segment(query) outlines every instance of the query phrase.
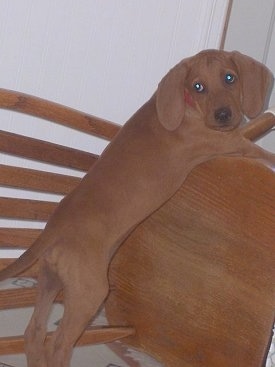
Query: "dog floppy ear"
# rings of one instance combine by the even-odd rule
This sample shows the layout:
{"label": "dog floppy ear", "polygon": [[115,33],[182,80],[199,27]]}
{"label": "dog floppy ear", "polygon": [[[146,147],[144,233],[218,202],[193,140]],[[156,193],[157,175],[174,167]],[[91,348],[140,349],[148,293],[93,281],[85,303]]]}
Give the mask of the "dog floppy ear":
{"label": "dog floppy ear", "polygon": [[184,87],[185,79],[187,72],[187,63],[186,58],[168,72],[164,78],[160,82],[156,94],[156,106],[158,118],[160,122],[167,130],[172,131],[179,127],[184,117],[185,108],[184,93]]}
{"label": "dog floppy ear", "polygon": [[232,54],[233,60],[239,72],[240,81],[242,85],[242,89],[243,101],[242,100],[243,111],[246,116],[250,118],[254,118],[261,113],[265,105],[266,100],[268,93],[270,90],[273,79],[272,74],[268,68],[264,65],[251,58],[236,51],[235,50]]}

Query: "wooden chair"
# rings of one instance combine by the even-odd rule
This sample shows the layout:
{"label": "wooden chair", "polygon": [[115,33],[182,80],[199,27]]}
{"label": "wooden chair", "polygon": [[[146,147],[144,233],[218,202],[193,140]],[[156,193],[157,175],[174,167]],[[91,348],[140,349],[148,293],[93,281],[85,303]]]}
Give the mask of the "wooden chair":
{"label": "wooden chair", "polygon": [[[168,202],[136,228],[119,250],[111,265],[109,274],[111,290],[105,305],[110,327],[98,327],[86,331],[79,341],[80,345],[112,341],[126,336],[125,342],[153,355],[168,367],[233,367],[259,367],[264,365],[273,327],[275,304],[275,175],[272,170],[252,160],[237,158],[219,158],[197,167],[190,175],[181,188]],[[54,103],[12,91],[0,90],[0,107],[38,116],[110,140],[119,129],[117,125]],[[86,171],[98,158],[93,154],[2,131],[0,135],[0,151],[9,154]],[[78,184],[80,178],[18,167],[0,165],[0,185],[37,191],[65,194]],[[0,198],[1,217],[35,221],[39,220],[46,221],[57,203],[11,198]],[[39,229],[19,228],[0,228],[0,248],[26,249],[40,233]],[[0,290],[0,309],[18,308],[33,305],[35,298],[35,289]],[[243,135],[254,140],[273,126],[275,119],[272,114],[267,113],[243,128]],[[11,354],[23,352],[23,336],[0,338],[0,354]],[[36,277],[35,266],[21,275]],[[13,259],[0,259],[0,269],[8,265]],[[62,295],[56,301],[62,303]]]}

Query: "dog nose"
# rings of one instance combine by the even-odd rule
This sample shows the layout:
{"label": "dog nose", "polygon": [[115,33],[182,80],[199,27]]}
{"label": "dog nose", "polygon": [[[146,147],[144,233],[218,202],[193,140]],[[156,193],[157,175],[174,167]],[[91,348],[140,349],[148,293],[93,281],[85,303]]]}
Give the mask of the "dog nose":
{"label": "dog nose", "polygon": [[215,118],[218,122],[225,123],[230,121],[232,116],[232,113],[230,108],[226,107],[224,107],[217,109],[215,112]]}

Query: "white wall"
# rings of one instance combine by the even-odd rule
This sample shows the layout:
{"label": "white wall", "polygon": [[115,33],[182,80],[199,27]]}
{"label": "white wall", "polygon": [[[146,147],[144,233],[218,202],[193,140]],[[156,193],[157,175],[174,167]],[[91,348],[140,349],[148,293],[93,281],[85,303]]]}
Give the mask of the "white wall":
{"label": "white wall", "polygon": [[[156,88],[161,77],[178,61],[205,48],[219,48],[228,4],[227,0],[76,0],[0,0],[0,87],[28,93],[73,107],[112,121],[123,124],[133,112],[149,98]],[[91,137],[57,125],[49,130],[48,123],[31,117],[0,110],[0,129],[11,131],[32,136],[98,153],[105,147],[106,142],[92,139]],[[31,193],[0,188],[0,196],[34,197]],[[0,163],[16,164],[13,158],[0,154]],[[1,226],[26,226],[26,223],[0,221]],[[33,168],[34,162],[24,161],[19,163]],[[54,201],[60,198],[50,197]],[[44,226],[40,222],[36,226]],[[44,195],[43,199],[50,198]],[[56,171],[52,166],[51,170]]]}
{"label": "white wall", "polygon": [[[158,82],[168,69],[181,59],[207,47],[218,47],[227,6],[227,0],[96,0],[0,0],[0,87],[17,90],[53,100],[119,123],[124,123],[128,118],[154,91]],[[51,132],[42,124],[34,124],[30,118],[16,117],[0,113],[0,126],[20,132],[36,136],[41,134],[53,141],[60,140],[73,146],[81,145],[84,149],[91,150],[90,139],[86,140],[84,136],[64,134],[64,128]],[[96,151],[103,148],[100,144]]]}
{"label": "white wall", "polygon": [[[237,50],[250,56],[267,65],[272,70],[275,76],[275,32],[274,28],[275,14],[275,0],[233,0],[233,4],[224,48],[227,50]],[[259,140],[260,145],[269,150],[275,152],[275,128],[263,139]],[[275,106],[275,87],[270,99],[270,106]]]}

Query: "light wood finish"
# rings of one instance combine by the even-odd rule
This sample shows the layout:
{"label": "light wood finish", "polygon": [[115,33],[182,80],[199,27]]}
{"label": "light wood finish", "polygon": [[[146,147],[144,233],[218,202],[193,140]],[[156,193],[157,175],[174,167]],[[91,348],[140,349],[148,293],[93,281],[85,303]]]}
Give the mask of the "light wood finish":
{"label": "light wood finish", "polygon": [[275,301],[275,175],[269,170],[255,163],[236,159],[221,159],[204,165],[194,170],[185,183],[172,199],[137,228],[125,242],[113,261],[110,277],[112,290],[107,303],[107,314],[112,323],[131,325],[137,329],[137,335],[128,342],[151,352],[164,362],[165,366],[183,367],[196,366],[227,367],[238,366],[261,367],[268,344],[274,319]]}
{"label": "light wood finish", "polygon": [[49,172],[45,172],[36,170],[18,167],[9,166],[0,164],[0,185],[10,187],[42,192],[49,192],[50,188],[51,193],[58,194],[66,194],[70,191],[79,183],[80,179],[77,177],[68,176]]}
{"label": "light wood finish", "polygon": [[108,140],[111,140],[119,130],[120,126],[99,118],[61,105],[56,103],[15,91],[0,89],[0,108],[3,108],[35,116],[67,126]]}
{"label": "light wood finish", "polygon": [[[29,247],[39,235],[42,231],[40,229],[18,228],[9,228],[1,227],[0,230],[0,246],[4,247],[5,246],[9,247],[10,248],[20,248],[20,249]],[[0,265],[1,263],[1,259],[0,259]]]}
{"label": "light wood finish", "polygon": [[[25,288],[21,289],[13,289],[1,290],[0,295],[0,310],[19,308],[28,307],[33,305],[35,301],[36,293],[36,289],[34,288]],[[0,343],[0,351],[1,349],[1,341]],[[5,339],[0,339],[3,340]]]}
{"label": "light wood finish", "polygon": [[253,141],[259,138],[269,131],[271,129],[275,127],[275,115],[269,112],[266,112],[260,116],[252,123],[245,124],[242,128],[242,132],[245,137]]}
{"label": "light wood finish", "polygon": [[24,199],[0,197],[0,211],[2,216],[8,218],[22,219],[27,220],[27,219],[41,221],[47,221],[50,216],[58,204],[54,202],[40,201],[36,200]]}
{"label": "light wood finish", "polygon": [[2,131],[0,134],[0,151],[12,155],[35,160],[38,161],[80,170],[85,171],[96,161],[96,155],[75,149],[44,141],[7,132]]}
{"label": "light wood finish", "polygon": [[[106,304],[107,313],[112,326],[107,330],[86,331],[83,335],[84,344],[114,340],[137,332],[126,341],[161,359],[167,367],[218,367],[223,366],[260,367],[264,362],[274,319],[274,268],[275,209],[274,205],[275,185],[274,173],[262,165],[246,160],[231,158],[212,161],[198,167],[191,174],[180,190],[161,208],[139,226],[130,236],[114,258],[110,268],[111,292]],[[25,94],[1,89],[0,94],[0,107],[41,117],[109,140],[119,131],[119,126],[75,110]],[[2,131],[0,135],[0,151],[41,161],[85,171],[98,159],[94,154]],[[79,177],[44,172],[18,167],[0,166],[0,185],[4,186],[64,195],[72,190],[79,182]],[[0,212],[2,217],[46,221],[57,204],[46,201],[0,198]],[[37,229],[17,228],[0,228],[0,248],[27,249],[42,231]],[[0,290],[0,310],[34,305],[35,289]],[[243,135],[253,140],[274,126],[274,117],[269,114],[243,127]],[[17,353],[23,350],[22,337],[0,338],[0,354]],[[21,275],[37,277],[36,265]],[[7,265],[15,259],[0,259],[0,269]],[[58,296],[57,302],[62,302],[62,295]]]}

